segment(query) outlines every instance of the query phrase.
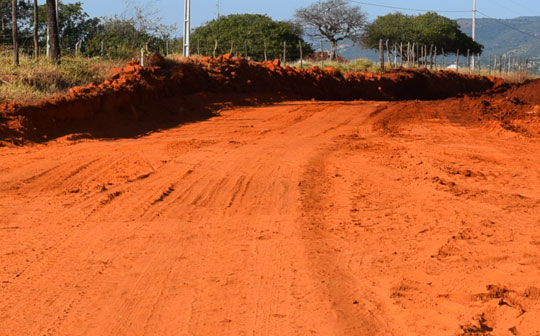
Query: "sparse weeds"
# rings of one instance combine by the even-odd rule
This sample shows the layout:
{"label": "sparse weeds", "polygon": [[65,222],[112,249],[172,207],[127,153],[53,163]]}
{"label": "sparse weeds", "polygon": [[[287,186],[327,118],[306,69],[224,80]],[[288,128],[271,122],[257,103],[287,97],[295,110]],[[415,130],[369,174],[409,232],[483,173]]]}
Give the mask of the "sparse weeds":
{"label": "sparse weeds", "polygon": [[14,65],[12,58],[11,50],[3,48],[0,52],[0,102],[33,102],[46,97],[67,92],[72,86],[85,85],[94,82],[99,83],[111,75],[112,68],[122,66],[125,61],[107,60],[96,58],[89,59],[87,58],[63,57],[62,64],[58,65],[49,62],[44,55],[37,62],[29,55],[21,55],[19,67]]}
{"label": "sparse weeds", "polygon": [[[366,59],[356,59],[348,62],[324,61],[324,68],[334,67],[342,72],[375,72],[379,71],[379,67],[370,60]],[[321,67],[321,62],[303,61],[302,67],[305,69],[315,66]],[[300,61],[297,61],[293,63],[287,63],[287,65],[299,68],[301,67]]]}

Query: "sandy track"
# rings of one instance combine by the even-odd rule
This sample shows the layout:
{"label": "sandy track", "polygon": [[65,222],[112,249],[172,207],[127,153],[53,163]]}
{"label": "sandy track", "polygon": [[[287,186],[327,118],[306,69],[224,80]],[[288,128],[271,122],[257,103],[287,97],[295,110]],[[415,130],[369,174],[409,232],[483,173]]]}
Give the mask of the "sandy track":
{"label": "sandy track", "polygon": [[540,149],[534,139],[521,138],[511,133],[435,120],[405,125],[400,133],[387,135],[373,127],[372,118],[383,110],[385,103],[350,102],[346,103],[294,102],[264,107],[229,110],[209,120],[155,133],[139,139],[59,141],[37,146],[0,149],[0,335],[445,335],[486,333],[498,335],[539,335],[540,299]]}

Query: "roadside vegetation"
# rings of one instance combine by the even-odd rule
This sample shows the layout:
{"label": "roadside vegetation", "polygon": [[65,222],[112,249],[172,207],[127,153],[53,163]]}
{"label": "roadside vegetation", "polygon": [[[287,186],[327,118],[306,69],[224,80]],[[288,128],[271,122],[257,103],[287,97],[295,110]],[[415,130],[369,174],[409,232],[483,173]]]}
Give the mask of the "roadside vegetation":
{"label": "roadside vegetation", "polygon": [[324,64],[324,68],[335,68],[342,72],[376,72],[380,71],[379,66],[372,61],[368,59],[357,59],[349,61],[325,61],[322,63],[319,61],[308,60],[302,62],[298,61],[285,64],[291,66],[298,68],[302,68],[306,69],[315,66],[322,67]]}
{"label": "roadside vegetation", "polygon": [[33,102],[54,95],[65,93],[73,86],[87,85],[93,82],[99,83],[109,77],[113,68],[123,66],[125,61],[121,60],[64,56],[62,63],[58,65],[54,64],[43,58],[36,62],[32,56],[20,55],[20,66],[15,66],[12,61],[12,51],[3,47],[0,51],[0,102],[17,102],[26,103]]}
{"label": "roadside vegetation", "polygon": [[[183,44],[182,38],[176,37],[177,27],[164,24],[158,14],[160,10],[150,5],[138,8],[136,0],[126,0],[126,10],[123,14],[106,17],[90,17],[86,12],[81,1],[70,3],[58,0],[58,33],[56,37],[60,51],[57,59],[45,57],[47,48],[47,28],[51,19],[57,17],[49,12],[55,0],[39,5],[37,1],[22,1],[0,0],[0,13],[2,20],[0,39],[0,102],[31,102],[47,97],[67,92],[71,87],[101,82],[110,76],[112,68],[120,67],[127,61],[139,58],[142,50],[147,54],[157,52],[179,62],[182,57],[181,52]],[[386,41],[385,59],[394,57],[398,46],[409,43],[416,44],[416,50],[404,50],[403,56],[412,55],[417,59],[421,59],[426,65],[432,53],[431,47],[428,54],[427,46],[441,46],[433,51],[434,56],[444,53],[481,53],[483,47],[461,32],[457,22],[432,12],[415,16],[394,13],[379,17],[372,22],[367,22],[367,14],[360,7],[343,0],[316,0],[311,6],[297,9],[294,14],[295,21],[277,21],[266,15],[252,14],[233,14],[216,18],[194,29],[191,41],[191,54],[201,56],[217,56],[227,53],[257,61],[280,59],[283,64],[305,68],[316,66],[332,67],[344,72],[377,72],[383,69],[379,63],[366,59],[346,60],[338,55],[338,43],[348,39],[367,48],[378,49],[382,40]],[[528,78],[526,74],[511,72],[506,77],[520,81]],[[331,49],[319,52],[319,42],[323,40],[331,42]],[[418,53],[419,44],[427,48]],[[14,48],[19,50],[14,61]],[[325,62],[319,61],[322,53]],[[14,14],[12,5],[17,3]]]}

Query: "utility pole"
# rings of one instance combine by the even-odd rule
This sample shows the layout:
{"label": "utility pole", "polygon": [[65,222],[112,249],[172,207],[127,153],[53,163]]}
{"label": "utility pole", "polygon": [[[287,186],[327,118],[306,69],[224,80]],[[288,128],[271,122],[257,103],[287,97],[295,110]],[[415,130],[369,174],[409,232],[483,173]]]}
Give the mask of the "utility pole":
{"label": "utility pole", "polygon": [[[477,6],[477,0],[473,0],[473,10],[472,29],[472,37],[473,41],[476,41],[476,24]],[[472,63],[472,70],[475,70],[475,59],[473,54]]]}
{"label": "utility pole", "polygon": [[221,15],[220,6],[220,0],[217,0],[217,19],[219,20]]}
{"label": "utility pole", "polygon": [[183,53],[184,57],[189,57],[190,55],[190,28],[191,6],[191,0],[184,0],[185,4],[184,17],[184,40]]}

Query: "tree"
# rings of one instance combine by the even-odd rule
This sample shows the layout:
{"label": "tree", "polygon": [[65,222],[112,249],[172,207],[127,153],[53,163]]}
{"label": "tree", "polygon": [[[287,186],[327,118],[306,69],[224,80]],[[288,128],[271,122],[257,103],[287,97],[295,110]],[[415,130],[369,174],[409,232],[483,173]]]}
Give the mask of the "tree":
{"label": "tree", "polygon": [[[64,3],[58,0],[58,32],[60,44],[62,51],[67,52],[74,49],[77,42],[81,42],[83,46],[97,33],[98,27],[101,23],[100,18],[90,18],[83,8],[81,2],[69,3]],[[46,38],[46,33],[48,25],[48,5],[39,5],[38,25],[39,35],[44,41]]]}
{"label": "tree", "polygon": [[367,27],[366,32],[363,37],[363,45],[369,48],[378,49],[380,39],[384,40],[388,40],[390,44],[407,42],[430,46],[432,45],[437,47],[437,54],[441,54],[442,50],[455,53],[459,50],[461,55],[465,55],[468,49],[473,53],[481,53],[483,49],[482,45],[472,40],[471,38],[461,31],[457,22],[433,12],[429,12],[425,14],[416,16],[399,13],[389,14],[379,17]]}
{"label": "tree", "polygon": [[57,15],[57,10],[55,0],[46,0],[47,8],[47,17],[49,32],[49,40],[50,46],[49,53],[51,61],[58,63],[62,62],[61,61],[61,52],[60,48],[58,28]]}
{"label": "tree", "polygon": [[359,6],[352,6],[345,0],[328,0],[324,1],[320,0],[318,2],[305,8],[296,9],[295,16],[299,24],[306,26],[310,29],[309,34],[316,38],[327,38],[332,44],[332,58],[337,60],[337,50],[338,42],[346,39],[350,39],[357,44],[360,40],[366,24],[366,15]]}
{"label": "tree", "polygon": [[107,56],[114,58],[130,58],[138,56],[141,48],[146,48],[150,51],[165,53],[167,41],[177,28],[173,25],[167,25],[162,23],[162,18],[158,16],[159,11],[153,9],[151,4],[144,7],[138,7],[131,1],[126,0],[126,4],[131,5],[123,16],[106,17],[100,22],[96,23],[90,31],[85,54],[89,56],[94,56],[101,55],[102,42]]}
{"label": "tree", "polygon": [[195,29],[191,37],[191,52],[212,55],[216,40],[219,44],[215,54],[225,54],[232,50],[234,54],[248,56],[255,60],[265,60],[265,45],[267,58],[280,58],[283,53],[283,47],[285,41],[287,58],[292,59],[299,58],[299,43],[302,43],[304,56],[312,53],[314,49],[301,38],[302,32],[296,25],[290,22],[276,21],[265,15],[255,14],[233,14],[215,19]]}
{"label": "tree", "polygon": [[34,0],[34,27],[33,31],[34,51],[34,57],[37,62],[39,59],[39,9],[37,0]]}
{"label": "tree", "polygon": [[14,61],[17,66],[19,65],[19,50],[18,39],[17,18],[17,0],[12,0],[12,33],[13,39],[14,57]]}

